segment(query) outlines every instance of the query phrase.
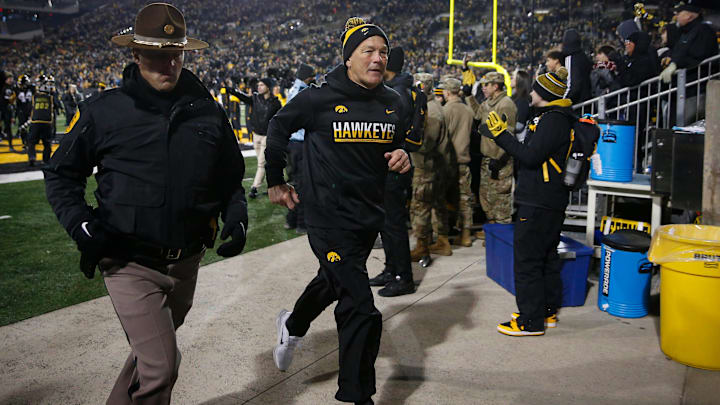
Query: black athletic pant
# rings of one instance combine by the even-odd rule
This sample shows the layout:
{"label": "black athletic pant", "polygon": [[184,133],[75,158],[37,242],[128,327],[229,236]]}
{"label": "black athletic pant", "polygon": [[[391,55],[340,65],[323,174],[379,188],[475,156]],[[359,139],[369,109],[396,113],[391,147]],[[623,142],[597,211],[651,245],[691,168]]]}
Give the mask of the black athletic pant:
{"label": "black athletic pant", "polygon": [[565,216],[564,211],[557,211],[522,205],[518,207],[517,221],[515,225],[513,246],[514,250],[514,275],[516,291],[516,300],[520,315],[518,322],[528,326],[530,330],[544,329],[544,319],[547,314],[555,313],[561,304],[562,286],[560,275],[561,262],[556,250],[560,240],[560,235]]}
{"label": "black athletic pant", "polygon": [[10,106],[6,105],[0,107],[0,115],[2,119],[3,128],[2,129],[5,134],[7,140],[9,145],[10,149],[12,149],[12,138],[11,119],[12,119]]}
{"label": "black athletic pant", "polygon": [[294,210],[289,210],[285,221],[290,225],[297,228],[305,228],[304,215],[304,209],[302,201],[303,164],[304,166],[303,155],[303,142],[291,141],[288,143],[289,161],[291,169],[291,182],[299,195],[301,202],[295,205]]}
{"label": "black athletic pant", "polygon": [[401,174],[389,172],[386,179],[385,188],[384,207],[386,213],[384,227],[381,233],[382,240],[386,258],[386,266],[385,270],[396,276],[398,275],[405,280],[413,280],[411,265],[408,230],[407,226],[408,216],[407,206],[408,192],[412,179],[411,172]]}
{"label": "black athletic pant", "polygon": [[53,133],[51,124],[31,124],[30,127],[28,139],[28,156],[30,162],[35,162],[36,158],[36,151],[35,147],[41,140],[43,144],[43,162],[48,163],[50,159],[52,151],[51,146],[51,141],[54,135]]}
{"label": "black athletic pant", "polygon": [[382,315],[374,305],[373,295],[369,285],[366,263],[378,231],[356,231],[308,227],[309,243],[320,263],[320,268],[316,277],[311,281],[297,301],[291,315],[287,320],[286,325],[291,336],[305,336],[311,323],[328,306],[336,301],[335,314],[339,340],[339,374],[338,381],[339,389],[335,397],[340,401],[349,402],[362,401],[372,396],[376,391],[374,365],[379,349],[382,327]]}

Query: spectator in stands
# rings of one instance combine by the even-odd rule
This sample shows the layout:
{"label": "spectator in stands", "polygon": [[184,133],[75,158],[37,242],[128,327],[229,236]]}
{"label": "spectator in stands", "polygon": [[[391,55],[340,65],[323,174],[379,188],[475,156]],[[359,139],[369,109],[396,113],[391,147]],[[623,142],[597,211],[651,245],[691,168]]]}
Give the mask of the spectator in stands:
{"label": "spectator in stands", "polygon": [[704,23],[701,7],[693,5],[697,1],[690,0],[679,2],[674,9],[676,13],[680,36],[672,47],[669,65],[664,70],[661,75],[662,79],[665,83],[670,83],[673,74],[678,69],[694,67],[701,63],[703,60],[718,54],[718,49],[717,36],[709,24]]}
{"label": "spectator in stands", "polygon": [[559,68],[563,66],[564,57],[562,52],[557,50],[552,50],[546,54],[545,68],[547,72],[556,72]]}
{"label": "spectator in stands", "polygon": [[588,100],[591,96],[591,87],[590,74],[592,67],[592,63],[581,47],[581,38],[578,32],[574,29],[569,29],[564,33],[562,48],[562,52],[565,57],[564,66],[568,70],[567,89],[563,98],[570,99],[574,104],[578,104]]}
{"label": "spectator in stands", "polygon": [[659,71],[659,66],[655,49],[650,46],[650,38],[647,33],[640,31],[631,34],[625,42],[625,51],[626,55],[623,62],[619,68],[619,75],[620,83],[625,87],[630,87],[635,86],[646,80],[658,75]]}
{"label": "spectator in stands", "polygon": [[597,49],[595,56],[595,63],[591,72],[591,79],[592,97],[597,97],[619,89],[621,87],[618,78],[617,53],[613,47],[609,45],[603,45]]}
{"label": "spectator in stands", "polygon": [[519,142],[523,142],[526,134],[526,125],[529,118],[530,110],[530,105],[531,99],[530,94],[531,78],[529,73],[524,70],[516,70],[513,75],[511,81],[512,97],[517,109],[517,117],[515,129],[515,135]]}

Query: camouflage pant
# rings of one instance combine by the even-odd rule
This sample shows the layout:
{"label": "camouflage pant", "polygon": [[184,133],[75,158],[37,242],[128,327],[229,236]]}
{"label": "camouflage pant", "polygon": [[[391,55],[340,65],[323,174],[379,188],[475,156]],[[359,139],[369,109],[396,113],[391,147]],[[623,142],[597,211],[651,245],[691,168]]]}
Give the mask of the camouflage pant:
{"label": "camouflage pant", "polygon": [[489,158],[483,158],[481,168],[480,201],[489,222],[493,222],[507,224],[511,222],[512,208],[512,196],[511,192],[513,177],[513,163],[512,159],[499,171],[497,180],[491,178],[491,172],[489,168]]}
{"label": "camouflage pant", "polygon": [[413,232],[416,238],[420,239],[432,237],[432,229],[431,224],[434,219],[432,214],[434,213],[438,223],[437,230],[439,235],[447,235],[447,215],[443,196],[441,183],[436,177],[434,173],[423,170],[415,167],[412,182],[413,193],[410,207]]}
{"label": "camouflage pant", "polygon": [[472,209],[473,199],[473,194],[471,190],[471,174],[469,165],[465,164],[460,164],[458,167],[459,202],[459,220],[462,224],[462,228],[466,229],[471,227],[473,223],[473,213]]}

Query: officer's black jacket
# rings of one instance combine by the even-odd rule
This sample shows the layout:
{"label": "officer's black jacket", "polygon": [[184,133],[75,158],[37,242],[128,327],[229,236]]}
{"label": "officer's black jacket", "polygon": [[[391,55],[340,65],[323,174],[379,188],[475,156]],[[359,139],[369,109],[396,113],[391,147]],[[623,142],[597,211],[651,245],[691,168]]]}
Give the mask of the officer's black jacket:
{"label": "officer's black jacket", "polygon": [[552,166],[548,164],[549,182],[544,181],[543,164],[551,158],[563,169],[569,147],[571,126],[568,114],[573,114],[571,108],[557,105],[563,100],[557,100],[556,104],[537,109],[528,124],[528,131],[525,139],[522,144],[511,134],[504,132],[495,138],[495,142],[512,156],[516,161],[518,168],[517,184],[515,194],[515,203],[519,205],[525,205],[564,211],[568,203],[569,192],[563,183],[562,174],[558,173]]}
{"label": "officer's black jacket", "polygon": [[[243,188],[244,162],[229,122],[224,112],[197,78],[184,68],[172,97],[163,100],[141,77],[136,63],[124,69],[122,88],[107,91],[79,104],[79,118],[74,122],[44,171],[47,197],[60,222],[69,233],[82,222],[97,218],[109,229],[126,237],[170,248],[184,248],[200,241],[208,243],[212,220],[221,212],[224,220],[247,222],[247,207]],[[98,187],[94,193],[100,207],[92,214],[83,197],[87,179],[96,165],[98,169],[96,176]]]}
{"label": "officer's black jacket", "polygon": [[231,94],[236,96],[243,102],[251,106],[252,110],[250,114],[250,126],[255,133],[266,136],[268,128],[268,124],[270,120],[277,112],[281,108],[281,104],[277,97],[271,96],[267,99],[262,95],[255,93],[249,96],[241,92],[230,90]]}
{"label": "officer's black jacket", "polygon": [[305,220],[308,225],[323,228],[381,230],[384,219],[383,200],[385,179],[388,169],[384,154],[400,147],[404,141],[404,130],[401,119],[402,114],[400,96],[392,89],[382,84],[371,90],[362,87],[348,79],[346,66],[340,65],[326,75],[327,83],[319,87],[314,85],[300,92],[283,107],[270,122],[266,153],[266,168],[268,187],[284,184],[285,151],[291,134],[301,128],[305,129],[303,172],[308,180],[303,186],[303,193],[300,198],[305,207]]}

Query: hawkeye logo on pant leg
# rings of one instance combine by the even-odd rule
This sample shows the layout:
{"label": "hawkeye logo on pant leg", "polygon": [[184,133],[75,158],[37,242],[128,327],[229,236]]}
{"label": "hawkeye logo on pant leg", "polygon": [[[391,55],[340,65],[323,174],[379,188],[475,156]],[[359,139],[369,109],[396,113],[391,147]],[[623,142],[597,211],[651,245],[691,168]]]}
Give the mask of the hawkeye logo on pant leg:
{"label": "hawkeye logo on pant leg", "polygon": [[353,142],[386,143],[392,143],[395,135],[395,124],[390,123],[368,122],[335,121],[333,124],[333,132],[334,142]]}
{"label": "hawkeye logo on pant leg", "polygon": [[336,105],[334,109],[336,113],[341,114],[347,113],[348,112],[348,108],[346,106],[342,105]]}
{"label": "hawkeye logo on pant leg", "polygon": [[327,260],[332,263],[341,261],[342,260],[339,254],[334,251],[330,251],[332,252],[327,253]]}

